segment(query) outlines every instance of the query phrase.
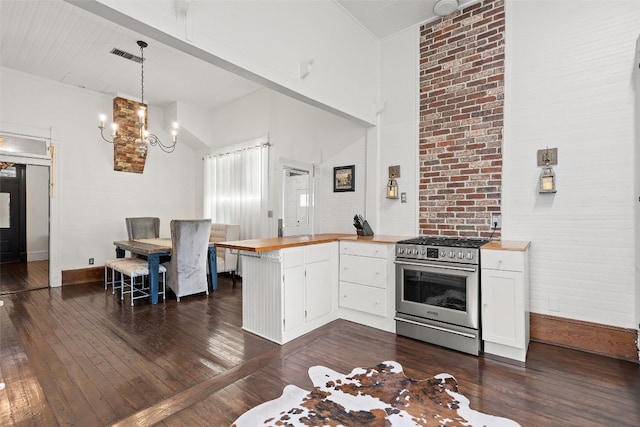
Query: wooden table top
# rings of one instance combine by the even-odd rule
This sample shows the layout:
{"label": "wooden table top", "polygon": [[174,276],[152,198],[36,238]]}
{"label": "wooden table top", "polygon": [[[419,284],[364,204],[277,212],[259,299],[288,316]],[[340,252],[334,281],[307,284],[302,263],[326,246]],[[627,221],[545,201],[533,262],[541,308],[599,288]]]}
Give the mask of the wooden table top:
{"label": "wooden table top", "polygon": [[222,242],[215,243],[216,247],[252,252],[261,252],[270,251],[293,247],[341,241],[352,241],[378,243],[392,243],[409,238],[405,236],[387,236],[383,235],[365,236],[360,236],[352,234],[325,233],[327,234],[322,234],[280,237]]}
{"label": "wooden table top", "polygon": [[[154,238],[150,239],[138,239],[122,241],[114,241],[114,243],[118,248],[139,254],[146,255],[171,252],[172,246],[172,242],[171,238]],[[209,248],[214,247],[214,242],[209,242]]]}

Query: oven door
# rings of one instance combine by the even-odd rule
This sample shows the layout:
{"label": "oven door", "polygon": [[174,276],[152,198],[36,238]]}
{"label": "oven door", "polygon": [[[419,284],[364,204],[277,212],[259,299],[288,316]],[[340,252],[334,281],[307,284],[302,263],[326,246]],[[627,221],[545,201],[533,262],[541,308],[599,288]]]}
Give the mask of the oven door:
{"label": "oven door", "polygon": [[478,266],[470,265],[460,265],[430,261],[421,261],[417,262],[402,260],[396,260],[396,311],[400,314],[406,314],[456,325],[477,329],[479,324],[478,314],[479,308],[479,283]]}

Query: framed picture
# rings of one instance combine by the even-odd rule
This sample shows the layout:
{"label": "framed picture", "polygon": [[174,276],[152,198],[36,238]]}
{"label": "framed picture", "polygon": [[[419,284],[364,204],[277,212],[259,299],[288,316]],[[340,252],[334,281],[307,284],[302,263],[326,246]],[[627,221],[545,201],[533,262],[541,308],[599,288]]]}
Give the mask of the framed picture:
{"label": "framed picture", "polygon": [[355,191],[355,165],[335,167],[334,168],[333,192],[342,192]]}

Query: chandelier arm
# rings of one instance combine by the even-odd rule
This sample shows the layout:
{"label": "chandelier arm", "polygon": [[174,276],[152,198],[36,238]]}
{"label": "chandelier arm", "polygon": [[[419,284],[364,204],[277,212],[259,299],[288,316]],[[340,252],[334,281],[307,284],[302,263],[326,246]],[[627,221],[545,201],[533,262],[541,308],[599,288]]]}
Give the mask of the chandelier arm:
{"label": "chandelier arm", "polygon": [[175,149],[176,143],[170,144],[172,145],[167,145],[163,144],[161,140],[154,134],[149,134],[147,137],[147,141],[150,145],[154,146],[158,146],[163,152],[170,153],[174,151]]}
{"label": "chandelier arm", "polygon": [[110,140],[106,138],[105,137],[103,131],[104,133],[104,127],[101,127],[99,126],[101,134],[102,139],[107,142],[112,144],[115,142],[112,140]]}

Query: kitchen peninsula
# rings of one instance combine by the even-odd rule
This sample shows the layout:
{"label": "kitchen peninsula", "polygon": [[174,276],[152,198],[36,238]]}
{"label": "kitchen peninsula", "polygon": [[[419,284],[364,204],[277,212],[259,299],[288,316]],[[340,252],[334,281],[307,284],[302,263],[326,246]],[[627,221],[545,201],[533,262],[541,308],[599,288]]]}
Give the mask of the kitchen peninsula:
{"label": "kitchen peninsula", "polygon": [[318,234],[215,243],[217,247],[237,250],[242,259],[243,293],[243,329],[280,344],[285,343],[336,319],[341,318],[394,332],[394,304],[395,282],[393,264],[395,243],[406,238],[401,236],[360,236],[349,234]]}

